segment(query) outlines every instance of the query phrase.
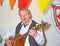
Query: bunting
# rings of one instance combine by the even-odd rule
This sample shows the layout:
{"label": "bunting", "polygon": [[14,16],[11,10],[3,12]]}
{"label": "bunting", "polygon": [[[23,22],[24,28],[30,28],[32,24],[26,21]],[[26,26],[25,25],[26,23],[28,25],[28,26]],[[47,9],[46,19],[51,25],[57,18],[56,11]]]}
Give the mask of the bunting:
{"label": "bunting", "polygon": [[43,13],[45,9],[48,5],[50,1],[51,0],[36,0],[37,6],[40,12]]}
{"label": "bunting", "polygon": [[50,0],[50,1],[47,7],[44,9],[43,14],[46,14],[48,12],[52,5],[54,1],[55,0]]}
{"label": "bunting", "polygon": [[18,0],[18,7],[19,9],[24,8],[28,8],[28,7],[30,4],[32,0]]}
{"label": "bunting", "polygon": [[9,0],[9,4],[11,9],[12,10],[16,0]]}
{"label": "bunting", "polygon": [[53,11],[52,9],[53,13],[53,20],[56,27],[59,31],[60,33],[60,5],[56,5],[52,4],[52,7]]}

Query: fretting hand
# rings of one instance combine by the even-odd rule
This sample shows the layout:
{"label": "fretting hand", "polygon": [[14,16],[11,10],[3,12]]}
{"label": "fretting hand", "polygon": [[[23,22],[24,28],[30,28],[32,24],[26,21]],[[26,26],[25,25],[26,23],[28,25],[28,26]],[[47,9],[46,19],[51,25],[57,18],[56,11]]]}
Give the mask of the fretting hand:
{"label": "fretting hand", "polygon": [[32,29],[29,30],[29,35],[33,36],[31,37],[36,37],[37,33],[37,31],[36,30],[32,28]]}

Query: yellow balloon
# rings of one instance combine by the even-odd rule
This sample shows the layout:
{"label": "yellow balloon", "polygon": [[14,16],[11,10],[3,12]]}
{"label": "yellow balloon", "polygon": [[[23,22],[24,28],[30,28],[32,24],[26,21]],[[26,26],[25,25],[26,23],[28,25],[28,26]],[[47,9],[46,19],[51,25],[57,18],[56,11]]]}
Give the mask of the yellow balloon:
{"label": "yellow balloon", "polygon": [[48,5],[50,1],[51,0],[36,0],[37,6],[40,12],[43,13],[45,9]]}

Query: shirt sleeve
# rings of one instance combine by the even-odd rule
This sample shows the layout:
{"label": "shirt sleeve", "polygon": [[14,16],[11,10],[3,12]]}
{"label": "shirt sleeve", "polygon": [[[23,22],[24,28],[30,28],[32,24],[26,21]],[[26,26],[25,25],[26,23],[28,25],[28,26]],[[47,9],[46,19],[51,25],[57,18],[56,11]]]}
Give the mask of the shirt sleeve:
{"label": "shirt sleeve", "polygon": [[45,40],[43,34],[43,32],[41,31],[37,31],[37,37],[36,35],[35,40],[39,45],[43,45]]}

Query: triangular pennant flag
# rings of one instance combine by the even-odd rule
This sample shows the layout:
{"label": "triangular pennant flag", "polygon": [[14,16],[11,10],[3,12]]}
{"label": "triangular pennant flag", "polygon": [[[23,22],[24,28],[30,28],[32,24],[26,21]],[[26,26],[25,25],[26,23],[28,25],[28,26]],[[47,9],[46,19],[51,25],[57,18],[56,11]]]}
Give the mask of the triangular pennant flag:
{"label": "triangular pennant flag", "polygon": [[43,14],[46,14],[49,10],[51,8],[52,4],[54,1],[55,0],[50,0],[50,1],[47,7],[44,9]]}
{"label": "triangular pennant flag", "polygon": [[0,5],[2,6],[4,0],[0,0]]}
{"label": "triangular pennant flag", "polygon": [[52,8],[53,14],[53,20],[56,27],[60,32],[60,5],[58,4],[52,4]]}
{"label": "triangular pennant flag", "polygon": [[30,6],[31,0],[18,0],[18,7],[19,9],[24,8],[28,8],[29,4]]}
{"label": "triangular pennant flag", "polygon": [[9,4],[11,9],[12,10],[16,0],[9,0]]}
{"label": "triangular pennant flag", "polygon": [[37,6],[40,12],[43,13],[45,9],[48,5],[50,1],[51,0],[36,0]]}

